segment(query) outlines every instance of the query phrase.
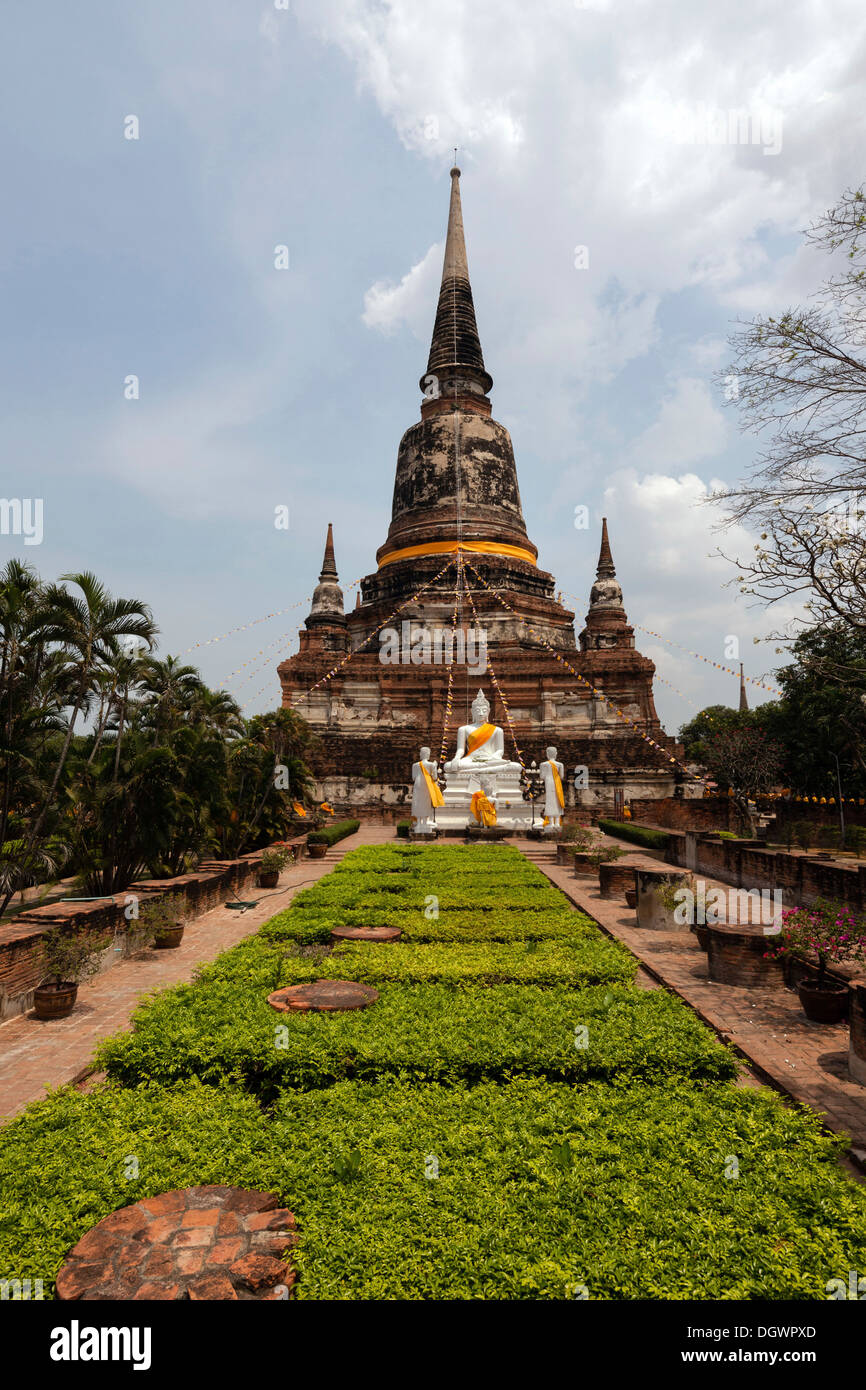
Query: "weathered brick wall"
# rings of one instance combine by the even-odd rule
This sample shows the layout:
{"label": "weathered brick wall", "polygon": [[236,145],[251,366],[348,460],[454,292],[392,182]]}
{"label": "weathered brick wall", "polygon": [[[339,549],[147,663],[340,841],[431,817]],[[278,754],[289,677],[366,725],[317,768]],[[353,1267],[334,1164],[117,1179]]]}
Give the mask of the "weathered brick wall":
{"label": "weathered brick wall", "polygon": [[114,937],[119,950],[108,950],[102,969],[125,958],[128,922],[125,913],[131,896],[137,896],[142,903],[155,901],[174,893],[180,894],[184,902],[183,915],[189,920],[209,910],[252,881],[259,869],[262,850],[234,860],[204,862],[197,872],[170,879],[138,881],[113,897],[93,902],[61,901],[33,908],[19,914],[6,925],[0,925],[0,1019],[14,1016],[32,1007],[33,992],[43,978],[42,939],[47,932],[58,927],[70,933],[83,933],[97,938],[107,936]]}
{"label": "weathered brick wall", "polygon": [[666,857],[669,861],[723,882],[746,889],[782,889],[784,906],[808,905],[820,897],[845,902],[857,911],[866,911],[866,867],[818,861],[810,856],[740,846],[736,842],[674,831],[670,835]]}
{"label": "weathered brick wall", "polygon": [[736,830],[736,816],[729,797],[697,798],[692,799],[670,797],[659,800],[637,799],[629,802],[633,820],[663,828],[686,830],[691,829],[702,830],[713,829]]}

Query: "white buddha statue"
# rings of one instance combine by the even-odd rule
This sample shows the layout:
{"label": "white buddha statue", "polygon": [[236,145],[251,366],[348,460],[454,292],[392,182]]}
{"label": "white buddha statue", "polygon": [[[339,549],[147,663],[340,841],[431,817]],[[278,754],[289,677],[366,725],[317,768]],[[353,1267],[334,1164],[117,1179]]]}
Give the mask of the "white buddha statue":
{"label": "white buddha statue", "polygon": [[448,773],[493,774],[504,772],[521,772],[520,765],[505,758],[504,736],[501,728],[488,722],[490,705],[484,694],[480,688],[471,708],[472,722],[458,728],[455,757],[444,766]]}

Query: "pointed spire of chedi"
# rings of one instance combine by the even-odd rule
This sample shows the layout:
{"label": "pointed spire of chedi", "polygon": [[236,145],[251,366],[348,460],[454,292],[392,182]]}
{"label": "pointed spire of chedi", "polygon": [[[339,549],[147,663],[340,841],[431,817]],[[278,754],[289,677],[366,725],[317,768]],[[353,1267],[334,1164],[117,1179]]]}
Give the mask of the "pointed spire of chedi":
{"label": "pointed spire of chedi", "polygon": [[621,647],[634,647],[633,629],[629,627],[623,604],[622,589],[617,579],[609,538],[606,518],[602,518],[601,542],[595,582],[591,589],[589,610],[586,617],[586,626],[580,637],[581,650]]}
{"label": "pointed spire of chedi", "polygon": [[334,551],[332,523],[329,523],[322,567],[319,577],[319,582],[314,591],[310,613],[305,622],[307,628],[329,624],[345,625],[346,620],[342,590],[339,585]]}
{"label": "pointed spire of chedi", "polygon": [[610,548],[606,518],[602,518],[602,534],[599,558],[597,569],[597,578],[614,578],[616,573]]}
{"label": "pointed spire of chedi", "polygon": [[460,169],[451,168],[451,191],[443,270],[436,316],[426,373],[419,383],[425,395],[456,395],[471,392],[485,397],[492,385],[492,378],[485,368],[477,326],[468,269],[459,184]]}
{"label": "pointed spire of chedi", "polygon": [[739,712],[748,712],[749,708],[743,670],[743,664],[741,661],[740,666],[740,680],[739,703]]}
{"label": "pointed spire of chedi", "polygon": [[[484,367],[468,273],[459,184],[460,171],[453,167],[443,273],[426,376],[422,377],[421,420],[404,433],[399,449],[388,537],[377,553],[378,568],[400,564],[401,570],[391,570],[387,583],[389,597],[403,597],[417,588],[418,562],[435,562],[459,549],[513,561],[516,568],[537,570],[537,549],[528,538],[522,513],[513,448],[507,429],[493,419],[487,393],[493,380]],[[535,592],[541,585],[552,586],[552,579],[535,576],[528,581]]]}

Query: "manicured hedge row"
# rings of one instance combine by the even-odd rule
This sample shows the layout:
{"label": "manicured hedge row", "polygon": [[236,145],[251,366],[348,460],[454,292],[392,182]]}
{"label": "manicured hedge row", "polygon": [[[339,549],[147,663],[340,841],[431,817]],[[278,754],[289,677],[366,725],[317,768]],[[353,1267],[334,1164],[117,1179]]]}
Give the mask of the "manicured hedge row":
{"label": "manicured hedge row", "polygon": [[400,926],[406,941],[466,943],[477,941],[494,941],[543,940],[568,935],[600,935],[597,926],[581,913],[561,906],[541,912],[528,910],[510,912],[501,906],[477,911],[451,909],[428,919],[421,910],[406,908],[390,902],[384,907],[343,908],[339,904],[298,911],[293,907],[275,916],[260,931],[259,936],[268,940],[294,940],[300,944],[327,943],[334,926]]}
{"label": "manicured hedge row", "polygon": [[[230,1183],[276,1193],[300,1223],[298,1297],[323,1300],[573,1299],[585,1289],[589,1299],[824,1300],[827,1280],[861,1268],[866,1239],[866,1194],[834,1162],[841,1144],[821,1133],[817,1121],[768,1092],[682,1082],[632,1087],[590,1084],[578,1089],[523,1078],[502,1086],[419,1088],[389,1077],[373,1084],[341,1083],[325,1091],[282,1094],[270,1116],[236,1090],[197,1087],[57,1092],[0,1131],[0,1264],[5,1276],[52,1280],[71,1244],[109,1211],[162,1191],[197,1183]],[[354,1148],[360,1168],[354,1181],[340,1176],[341,1162]],[[127,1181],[130,1154],[137,1157],[139,1177]],[[732,1178],[729,1155],[737,1156],[738,1175]]]}
{"label": "manicured hedge row", "polygon": [[307,837],[307,844],[325,844],[329,846],[354,833],[359,829],[360,822],[356,820],[344,820],[328,824],[317,830],[310,833]]}
{"label": "manicured hedge row", "polygon": [[486,942],[465,944],[458,952],[449,944],[395,944],[385,947],[375,943],[353,942],[301,954],[293,943],[276,944],[257,937],[241,944],[198,973],[201,983],[232,980],[270,992],[277,987],[323,976],[355,980],[379,986],[388,983],[438,983],[458,987],[522,982],[541,986],[568,985],[578,988],[597,983],[629,983],[634,977],[637,961],[624,947],[597,934],[533,942]]}
{"label": "manicured hedge row", "polygon": [[653,850],[665,851],[670,837],[667,832],[636,824],[632,822],[622,822],[600,819],[597,824],[604,832],[614,837],[621,838]]}
{"label": "manicured hedge row", "polygon": [[537,874],[538,870],[517,850],[509,846],[480,845],[471,847],[448,845],[439,846],[391,845],[363,846],[355,850],[333,869],[335,873],[372,869],[383,872],[391,869],[436,870],[445,867],[457,868],[462,876],[479,871],[519,872],[528,875]]}
{"label": "manicured hedge row", "polygon": [[416,912],[430,905],[424,900],[435,897],[439,911],[455,909],[474,910],[490,908],[540,911],[561,908],[564,900],[562,894],[549,883],[521,883],[504,889],[500,882],[478,885],[447,875],[442,881],[422,882],[401,874],[382,876],[366,874],[363,878],[389,879],[370,889],[352,878],[327,878],[298,894],[292,905],[295,912],[334,906],[342,908],[390,908]]}
{"label": "manicured hedge row", "polygon": [[[99,1048],[98,1061],[110,1076],[128,1087],[150,1079],[166,1084],[195,1076],[209,1084],[223,1084],[229,1077],[268,1102],[281,1085],[314,1090],[348,1078],[370,1079],[390,1073],[419,1081],[505,1080],[517,1075],[536,1075],[575,1082],[593,1078],[642,1078],[653,1082],[667,1075],[716,1079],[736,1075],[736,1059],[685,1006],[664,991],[641,991],[616,985],[591,987],[581,991],[511,984],[466,990],[431,984],[384,985],[378,1003],[368,1009],[333,1015],[275,1013],[266,1002],[267,988],[216,979],[165,991],[136,1011],[134,1032],[111,1037]],[[586,1046],[577,1034],[586,1027]]]}

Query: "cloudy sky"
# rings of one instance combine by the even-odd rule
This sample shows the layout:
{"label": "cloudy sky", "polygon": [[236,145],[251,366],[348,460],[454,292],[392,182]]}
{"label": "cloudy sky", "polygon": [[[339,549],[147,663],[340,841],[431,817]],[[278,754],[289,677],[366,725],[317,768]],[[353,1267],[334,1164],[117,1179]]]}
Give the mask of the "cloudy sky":
{"label": "cloudy sky", "polygon": [[[866,175],[863,86],[866,13],[860,0],[757,0],[699,7],[682,0],[294,0],[97,0],[83,7],[11,2],[2,19],[3,216],[1,222],[3,496],[44,498],[44,538],[38,547],[0,535],[0,555],[25,554],[45,576],[92,567],[116,592],[150,601],[162,630],[161,651],[187,652],[214,685],[224,681],[250,713],[277,704],[276,660],[290,651],[318,571],[327,522],[333,520],[343,586],[371,570],[388,525],[397,442],[416,419],[440,272],[453,145],[458,145],[470,270],[495,414],[513,433],[526,522],[543,564],[584,614],[605,513],[630,620],[721,662],[731,636],[754,677],[773,668],[773,648],[752,645],[771,626],[765,612],[737,603],[703,497],[716,481],[741,477],[756,449],[714,384],[734,321],[806,300],[827,270],[800,230]],[[694,705],[737,700],[732,679],[639,630],[639,645]],[[659,682],[656,703],[671,732],[694,712],[686,699]],[[217,643],[194,645],[295,603],[299,606]],[[575,529],[575,507],[589,507],[590,530]],[[735,553],[753,542],[736,532],[724,542]],[[289,507],[289,531],[273,524],[279,506]]]}

